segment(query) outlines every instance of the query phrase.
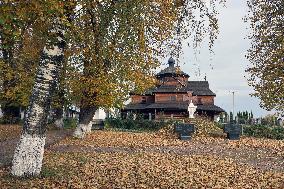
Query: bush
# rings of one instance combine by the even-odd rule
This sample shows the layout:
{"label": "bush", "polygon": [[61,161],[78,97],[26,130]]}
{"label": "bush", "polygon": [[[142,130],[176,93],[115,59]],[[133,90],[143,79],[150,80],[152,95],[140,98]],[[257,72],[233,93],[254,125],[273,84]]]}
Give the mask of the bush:
{"label": "bush", "polygon": [[194,123],[196,130],[194,134],[194,136],[201,137],[224,137],[223,129],[223,125],[210,120],[206,117],[200,116],[196,116],[196,118],[192,120],[186,120],[186,122],[189,122]]}
{"label": "bush", "polygon": [[265,138],[281,140],[284,139],[284,128],[279,126],[274,126],[256,125],[246,125],[243,127],[243,131],[244,135],[249,136],[260,138]]}
{"label": "bush", "polygon": [[151,120],[152,121],[144,119],[138,116],[137,119],[134,120],[130,118],[126,119],[118,118],[107,118],[105,121],[105,127],[108,128],[113,128],[131,130],[150,131],[156,131],[160,129],[169,124],[168,122],[162,121],[159,122]]}
{"label": "bush", "polygon": [[76,118],[66,118],[62,121],[64,122],[64,127],[65,129],[76,128],[78,121]]}
{"label": "bush", "polygon": [[0,124],[21,124],[22,122],[20,118],[18,117],[8,116],[4,116],[0,118]]}

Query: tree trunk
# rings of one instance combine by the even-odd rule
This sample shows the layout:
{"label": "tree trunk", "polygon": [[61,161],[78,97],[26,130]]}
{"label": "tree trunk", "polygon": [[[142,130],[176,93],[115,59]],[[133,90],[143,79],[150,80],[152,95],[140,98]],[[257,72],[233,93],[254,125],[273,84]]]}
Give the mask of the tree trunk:
{"label": "tree trunk", "polygon": [[98,108],[93,106],[91,107],[82,107],[80,108],[79,119],[79,123],[73,135],[74,137],[79,138],[84,138],[87,133],[91,132],[92,124],[92,122],[91,122],[94,116],[97,109]]}
{"label": "tree trunk", "polygon": [[62,129],[64,128],[63,115],[63,107],[61,108],[56,108],[54,111],[54,121],[55,119],[54,123],[57,128]]}
{"label": "tree trunk", "polygon": [[50,31],[52,33],[56,33],[57,34],[55,39],[48,41],[48,45],[44,48],[39,66],[36,75],[36,79],[33,88],[32,93],[24,122],[23,130],[18,144],[15,151],[14,156],[12,163],[12,167],[11,171],[12,175],[23,177],[24,176],[35,176],[39,175],[41,170],[44,151],[46,126],[47,124],[47,118],[50,106],[50,100],[61,66],[63,59],[63,51],[65,46],[64,35],[63,37],[64,31],[61,29],[59,24],[55,24]]}

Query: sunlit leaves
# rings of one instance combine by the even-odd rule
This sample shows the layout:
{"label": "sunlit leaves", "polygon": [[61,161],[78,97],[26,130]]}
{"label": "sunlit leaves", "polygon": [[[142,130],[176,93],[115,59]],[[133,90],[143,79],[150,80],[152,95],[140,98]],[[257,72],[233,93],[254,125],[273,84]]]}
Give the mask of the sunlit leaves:
{"label": "sunlit leaves", "polygon": [[[195,45],[201,42],[205,35],[210,34],[210,48],[218,33],[216,4],[220,1],[214,0],[209,2],[203,1],[173,1],[152,0],[114,1],[109,0],[103,1],[61,1],[57,0],[45,1],[4,1],[0,7],[1,43],[1,48],[6,48],[11,55],[3,58],[3,74],[1,79],[6,86],[2,96],[13,100],[17,99],[19,103],[25,106],[32,84],[36,66],[42,49],[47,40],[52,40],[53,36],[49,30],[53,23],[54,19],[59,19],[63,26],[67,28],[65,33],[68,46],[66,53],[67,66],[65,67],[64,86],[72,95],[72,103],[81,104],[84,100],[86,104],[106,107],[121,106],[126,99],[130,91],[141,93],[154,84],[154,71],[159,65],[159,58],[180,53],[181,40],[193,37]],[[28,73],[22,77],[15,76],[20,73]],[[12,83],[16,81],[12,86],[5,83]],[[28,69],[20,70],[21,66]]]}
{"label": "sunlit leaves", "polygon": [[[98,2],[86,1],[77,3],[80,7],[74,22],[72,44],[72,48],[77,50],[77,60],[74,64],[81,65],[78,73],[74,73],[74,78],[72,82],[73,89],[75,96],[82,94],[79,99],[85,99],[85,103],[94,105],[107,107],[114,106],[121,106],[122,102],[126,100],[130,91],[141,93],[154,84],[154,71],[159,65],[158,58],[180,51],[177,47],[181,40],[194,35],[200,37],[194,42],[199,43],[204,36],[209,33],[214,36],[218,33],[217,28],[215,2],[212,0],[210,5],[202,1],[162,1],[158,0],[152,1],[135,1],[108,1]],[[209,25],[203,24],[201,28],[197,23],[210,19]],[[194,16],[194,10],[198,12],[199,16]],[[210,41],[213,43],[215,36]]]}
{"label": "sunlit leaves", "polygon": [[254,95],[261,99],[261,106],[269,110],[277,110],[283,114],[284,110],[284,37],[283,33],[284,27],[283,21],[284,17],[284,2],[280,0],[271,1],[267,0],[252,0],[248,2],[250,10],[247,20],[250,24],[251,31],[250,38],[252,42],[251,48],[249,49],[247,57],[251,63],[251,66],[246,70],[250,73],[249,84],[254,87],[255,91]]}
{"label": "sunlit leaves", "polygon": [[1,73],[0,77],[2,90],[0,95],[1,103],[6,102],[12,102],[24,107],[27,105],[34,79],[34,75],[38,64],[42,49],[48,37],[47,32],[52,20],[50,17],[61,14],[59,10],[63,8],[58,1],[27,1],[6,1],[1,3],[0,10],[0,48],[1,52],[0,61],[0,69]]}

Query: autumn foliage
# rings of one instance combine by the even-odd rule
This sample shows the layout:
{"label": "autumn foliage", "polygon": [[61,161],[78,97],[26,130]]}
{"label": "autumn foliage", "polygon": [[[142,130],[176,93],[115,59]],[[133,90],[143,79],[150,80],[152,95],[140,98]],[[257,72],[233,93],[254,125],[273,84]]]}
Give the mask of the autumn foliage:
{"label": "autumn foliage", "polygon": [[284,38],[283,31],[284,27],[283,23],[284,15],[284,4],[282,0],[252,0],[248,1],[249,9],[249,13],[247,19],[250,25],[251,32],[249,36],[251,40],[251,46],[248,51],[247,58],[251,63],[247,71],[250,75],[249,84],[254,87],[255,92],[253,95],[260,98],[262,107],[268,110],[275,110],[283,115],[284,109],[284,72],[283,74],[284,66],[284,60],[283,56],[284,48]]}

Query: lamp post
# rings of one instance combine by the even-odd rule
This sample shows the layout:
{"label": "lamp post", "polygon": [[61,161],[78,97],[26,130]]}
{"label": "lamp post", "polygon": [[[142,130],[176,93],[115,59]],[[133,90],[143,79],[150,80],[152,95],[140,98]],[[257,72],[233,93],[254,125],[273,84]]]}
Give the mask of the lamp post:
{"label": "lamp post", "polygon": [[234,120],[235,113],[235,93],[238,91],[230,91],[228,92],[232,92],[233,97],[232,100],[233,100],[232,104],[233,102],[232,107],[233,105],[232,110],[233,117],[232,118],[233,120],[230,120],[230,122]]}

